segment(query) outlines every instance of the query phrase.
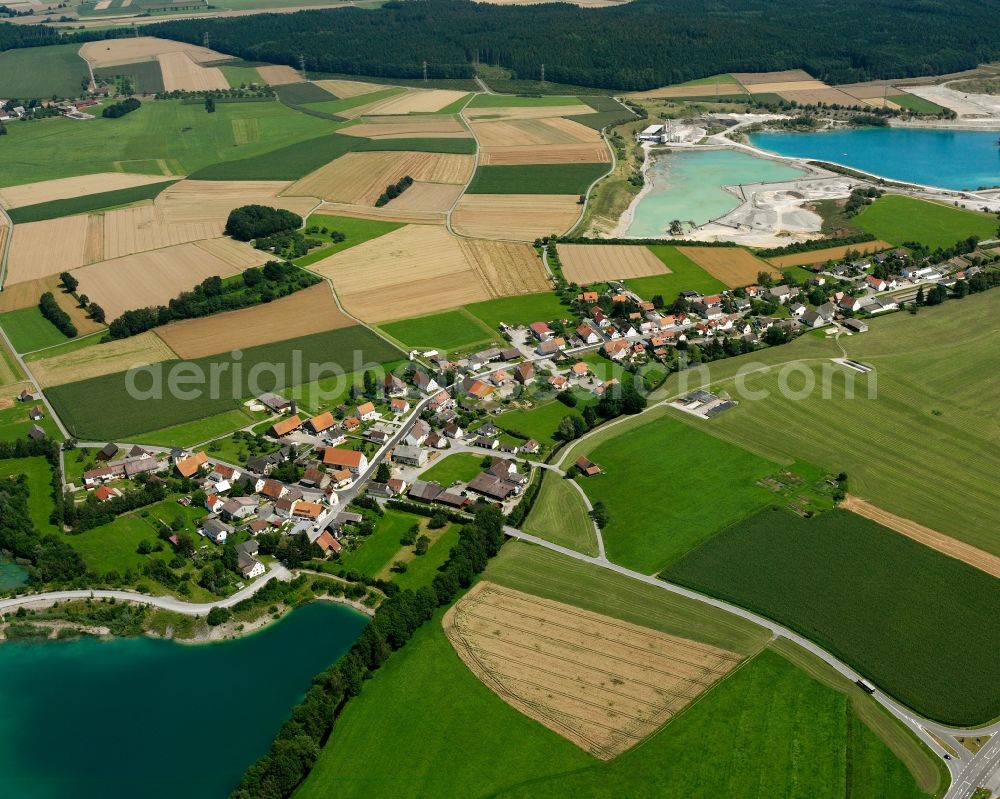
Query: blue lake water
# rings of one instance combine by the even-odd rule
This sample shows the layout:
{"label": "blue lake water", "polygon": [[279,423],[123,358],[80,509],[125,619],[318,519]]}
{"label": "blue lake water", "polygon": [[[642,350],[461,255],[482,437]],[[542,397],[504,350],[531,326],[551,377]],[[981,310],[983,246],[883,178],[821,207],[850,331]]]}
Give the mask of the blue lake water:
{"label": "blue lake water", "polygon": [[26,584],[28,577],[27,571],[12,561],[7,560],[0,556],[0,590],[5,590],[19,587],[20,586]]}
{"label": "blue lake water", "polygon": [[737,207],[742,200],[721,187],[731,185],[790,180],[805,174],[802,170],[771,160],[735,150],[728,150],[682,151],[655,154],[645,176],[652,186],[636,207],[626,235],[634,237],[654,237],[666,234],[673,219],[700,225],[724,215]]}
{"label": "blue lake water", "polygon": [[783,155],[830,161],[876,174],[882,177],[952,189],[974,189],[984,186],[1000,186],[1000,148],[997,144],[1000,132],[938,130],[934,129],[862,128],[845,130],[802,133],[766,132],[751,134],[750,141],[756,147]]}
{"label": "blue lake water", "polygon": [[258,632],[236,640],[202,644],[185,644],[148,638],[2,643],[0,652],[0,797],[15,799],[223,799],[235,788],[246,768],[266,750],[291,709],[309,687],[311,678],[345,653],[365,628],[367,617],[344,606],[319,601],[297,609],[278,622]]}

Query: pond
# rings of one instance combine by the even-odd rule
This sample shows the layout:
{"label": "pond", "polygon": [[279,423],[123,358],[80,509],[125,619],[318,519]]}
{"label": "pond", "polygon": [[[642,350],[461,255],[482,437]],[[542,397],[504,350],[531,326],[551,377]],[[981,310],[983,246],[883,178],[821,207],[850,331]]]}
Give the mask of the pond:
{"label": "pond", "polygon": [[651,154],[652,161],[645,176],[651,187],[636,206],[626,234],[632,237],[655,237],[667,234],[672,219],[701,225],[726,214],[739,206],[743,200],[722,187],[732,185],[791,180],[806,175],[804,171],[779,162],[731,149],[698,151],[682,151]]}
{"label": "pond", "polygon": [[10,590],[26,584],[28,579],[28,572],[23,568],[12,561],[0,556],[0,591]]}
{"label": "pond", "polygon": [[752,134],[749,141],[756,147],[786,156],[793,156],[833,162],[892,179],[952,189],[975,189],[980,187],[1000,185],[1000,132],[909,128],[860,128],[854,129],[800,133],[766,132]]}
{"label": "pond", "polygon": [[346,607],[318,601],[298,609],[263,630],[236,640],[202,644],[186,644],[147,638],[11,643],[0,644],[0,795],[22,799],[135,799],[224,799],[237,784],[246,768],[266,751],[278,729],[309,686],[311,678],[345,653],[367,625],[367,617]]}

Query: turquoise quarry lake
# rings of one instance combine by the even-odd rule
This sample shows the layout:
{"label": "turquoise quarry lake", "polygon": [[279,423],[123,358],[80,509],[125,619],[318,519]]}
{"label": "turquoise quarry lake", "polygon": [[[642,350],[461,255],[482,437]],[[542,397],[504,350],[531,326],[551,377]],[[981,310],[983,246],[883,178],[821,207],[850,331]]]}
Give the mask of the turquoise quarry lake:
{"label": "turquoise quarry lake", "polygon": [[997,145],[1000,132],[941,130],[937,129],[864,128],[836,131],[800,133],[766,132],[752,134],[749,139],[754,146],[779,154],[834,162],[893,179],[954,189],[974,189],[984,186],[1000,186],[1000,149]]}
{"label": "turquoise quarry lake", "polygon": [[245,769],[267,749],[276,732],[310,684],[311,678],[346,652],[364,629],[368,618],[344,606],[321,602],[299,608],[268,628],[238,640],[206,644],[183,644],[147,638],[1,644],[0,658],[0,796],[22,799],[178,799],[224,799],[236,785]]}
{"label": "turquoise quarry lake", "polygon": [[683,151],[655,154],[645,176],[651,187],[636,206],[626,234],[633,237],[650,237],[661,236],[668,232],[671,221],[675,219],[700,225],[724,215],[738,206],[742,200],[721,187],[731,185],[790,180],[805,175],[804,171],[782,163],[735,150],[725,150]]}

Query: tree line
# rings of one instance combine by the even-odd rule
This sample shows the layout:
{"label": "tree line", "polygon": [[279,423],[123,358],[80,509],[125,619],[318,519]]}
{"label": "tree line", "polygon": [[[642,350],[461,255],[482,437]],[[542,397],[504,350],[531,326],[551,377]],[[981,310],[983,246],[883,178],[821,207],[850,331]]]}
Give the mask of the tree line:
{"label": "tree line", "polygon": [[125,311],[110,323],[108,330],[111,339],[127,338],[173,321],[201,317],[269,302],[320,282],[321,278],[286,262],[269,261],[262,267],[252,267],[244,270],[239,278],[227,282],[217,275],[207,278],[188,292],[183,292],[164,306],[153,306]]}
{"label": "tree line", "polygon": [[137,109],[141,106],[141,102],[133,96],[124,100],[105,107],[102,112],[102,116],[106,118],[119,118]]}
{"label": "tree line", "polygon": [[76,337],[78,331],[68,314],[60,307],[54,297],[53,293],[49,291],[42,294],[39,299],[38,307],[43,316],[49,321],[61,332],[66,336],[70,338]]}
{"label": "tree line", "polygon": [[363,683],[386,662],[393,652],[403,647],[423,624],[432,618],[437,608],[448,605],[463,591],[471,586],[474,579],[500,549],[504,540],[502,512],[493,507],[483,507],[477,511],[473,521],[462,526],[457,543],[432,583],[415,591],[398,589],[393,583],[385,584],[391,594],[379,607],[370,623],[346,655],[315,678],[303,701],[295,707],[266,754],[247,771],[231,799],[283,799],[290,796],[308,775],[346,704],[362,690]]}
{"label": "tree line", "polygon": [[420,2],[390,2],[375,11],[354,8],[307,11],[296,14],[171,21],[148,26],[151,35],[200,44],[207,31],[215,49],[247,59],[299,66],[300,54],[310,71],[403,78],[421,78],[426,60],[428,78],[470,78],[479,62],[508,69],[515,80],[539,80],[543,63],[548,81],[619,90],[640,90],[729,71],[752,72],[802,68],[818,78],[834,83],[946,73],[971,68],[1000,57],[1000,33],[992,6],[970,0],[900,4],[894,0],[846,0],[836,4],[789,0],[743,0],[739,3],[706,4],[700,0],[638,0],[612,8],[584,9],[565,4],[503,6],[448,0],[424,0]]}

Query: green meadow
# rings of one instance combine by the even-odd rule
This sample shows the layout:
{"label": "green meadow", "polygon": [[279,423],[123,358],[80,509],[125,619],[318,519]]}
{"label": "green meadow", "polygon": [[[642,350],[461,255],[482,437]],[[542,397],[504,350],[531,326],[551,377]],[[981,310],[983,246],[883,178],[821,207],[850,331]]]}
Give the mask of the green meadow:
{"label": "green meadow", "polygon": [[12,209],[7,213],[15,224],[39,221],[121,206],[147,199],[153,199],[175,182],[169,180],[163,182],[51,201]]}
{"label": "green meadow", "polygon": [[472,453],[456,453],[442,456],[431,467],[421,474],[421,479],[429,481],[435,481],[445,487],[449,487],[456,482],[467,482],[483,471],[483,456]]}
{"label": "green meadow", "polygon": [[840,657],[883,690],[921,714],[957,726],[978,726],[1000,715],[1000,628],[995,623],[995,610],[1000,604],[1000,580],[846,510],[832,510],[809,519],[772,506],[732,526],[669,566],[663,575],[666,579],[733,602],[786,624]]}
{"label": "green meadow", "polygon": [[524,531],[591,556],[597,556],[598,550],[594,527],[583,500],[572,483],[552,472],[545,471],[535,503],[522,526]]}
{"label": "green meadow", "polygon": [[316,226],[325,227],[330,231],[338,231],[344,234],[345,238],[342,242],[333,243],[328,234],[307,234],[312,238],[319,238],[326,243],[294,262],[301,266],[309,266],[341,251],[386,234],[404,226],[400,223],[339,216],[317,213],[310,215],[306,221],[306,227]]}
{"label": "green meadow", "polygon": [[676,247],[668,245],[652,245],[647,248],[662,261],[671,273],[667,274],[625,279],[624,283],[643,298],[648,299],[658,294],[669,304],[683,291],[693,290],[705,294],[717,293],[727,288],[725,284],[710,275],[686,256],[679,252]]}
{"label": "green meadow", "polygon": [[490,331],[482,322],[464,310],[459,309],[393,322],[380,324],[381,329],[390,336],[409,347],[424,349],[435,348],[445,352],[469,348],[475,345],[486,345],[499,339],[499,335]]}
{"label": "green meadow", "polygon": [[875,237],[899,245],[909,241],[918,241],[929,247],[950,247],[960,240],[974,235],[982,239],[990,239],[996,237],[998,224],[995,216],[959,208],[941,203],[898,195],[885,195],[861,211],[854,219],[857,225]]}
{"label": "green meadow", "polygon": [[512,326],[525,325],[538,321],[549,321],[567,316],[567,309],[553,292],[542,292],[494,299],[475,303],[465,306],[468,311],[481,320],[492,330],[498,330],[501,322]]}
{"label": "green meadow", "polygon": [[8,336],[15,350],[19,353],[24,353],[61,344],[70,340],[54,324],[44,317],[37,305],[0,313],[0,324]]}
{"label": "green meadow", "polygon": [[[84,80],[89,78],[87,64],[79,55],[80,44],[67,44],[9,50],[0,53],[0,98],[8,99],[15,98],[23,100],[31,99],[74,98],[84,94]],[[19,123],[8,127],[22,127]],[[76,126],[80,122],[70,122]]]}

